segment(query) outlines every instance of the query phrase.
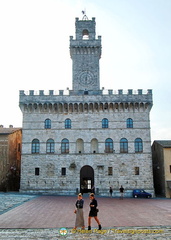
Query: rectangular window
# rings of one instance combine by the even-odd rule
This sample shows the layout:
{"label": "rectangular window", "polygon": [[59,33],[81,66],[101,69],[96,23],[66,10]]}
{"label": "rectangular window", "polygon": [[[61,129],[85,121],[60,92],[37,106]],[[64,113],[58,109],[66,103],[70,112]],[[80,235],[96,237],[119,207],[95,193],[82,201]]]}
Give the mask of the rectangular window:
{"label": "rectangular window", "polygon": [[113,168],[112,167],[108,167],[108,175],[113,175]]}
{"label": "rectangular window", "polygon": [[21,145],[22,144],[18,143],[18,152],[21,152]]}
{"label": "rectangular window", "polygon": [[88,180],[87,183],[87,188],[90,189],[91,189],[91,180]]}
{"label": "rectangular window", "polygon": [[39,173],[39,168],[35,168],[35,175],[37,175],[38,177]]}
{"label": "rectangular window", "polygon": [[61,171],[61,175],[64,176],[66,175],[66,168],[62,168]]}
{"label": "rectangular window", "polygon": [[139,167],[135,167],[135,175],[139,175]]}

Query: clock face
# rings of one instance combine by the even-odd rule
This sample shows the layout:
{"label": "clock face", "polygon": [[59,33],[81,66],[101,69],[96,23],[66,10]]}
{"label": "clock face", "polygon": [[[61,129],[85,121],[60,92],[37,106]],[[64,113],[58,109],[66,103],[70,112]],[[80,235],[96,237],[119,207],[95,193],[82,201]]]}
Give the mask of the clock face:
{"label": "clock face", "polygon": [[93,74],[89,71],[83,71],[85,72],[81,72],[78,77],[79,79],[80,84],[84,86],[91,85],[94,83],[94,78]]}

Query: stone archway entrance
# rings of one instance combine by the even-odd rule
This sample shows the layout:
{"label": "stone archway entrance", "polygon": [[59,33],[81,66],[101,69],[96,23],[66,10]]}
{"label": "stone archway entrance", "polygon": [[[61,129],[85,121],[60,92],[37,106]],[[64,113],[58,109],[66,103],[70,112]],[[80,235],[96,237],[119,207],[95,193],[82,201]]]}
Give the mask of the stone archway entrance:
{"label": "stone archway entrance", "polygon": [[91,192],[91,189],[94,185],[94,171],[92,167],[87,165],[86,165],[82,167],[80,171],[80,192],[82,193],[86,193]]}

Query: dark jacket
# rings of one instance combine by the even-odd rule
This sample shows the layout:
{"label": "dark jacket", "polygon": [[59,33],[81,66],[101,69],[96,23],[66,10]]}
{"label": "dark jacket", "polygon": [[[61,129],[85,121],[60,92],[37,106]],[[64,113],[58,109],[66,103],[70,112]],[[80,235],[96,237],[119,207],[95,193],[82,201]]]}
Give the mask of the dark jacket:
{"label": "dark jacket", "polygon": [[97,205],[97,201],[98,200],[94,199],[90,202],[90,205],[93,205],[95,206],[93,207],[90,206],[90,211],[96,211]]}
{"label": "dark jacket", "polygon": [[80,209],[83,208],[84,200],[82,199],[78,200],[77,200],[75,205],[77,206],[75,207]]}

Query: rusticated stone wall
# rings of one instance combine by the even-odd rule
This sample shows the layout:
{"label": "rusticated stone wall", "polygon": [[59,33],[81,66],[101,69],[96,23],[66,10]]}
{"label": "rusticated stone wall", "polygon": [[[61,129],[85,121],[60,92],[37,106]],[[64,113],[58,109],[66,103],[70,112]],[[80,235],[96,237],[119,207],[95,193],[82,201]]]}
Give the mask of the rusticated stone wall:
{"label": "rusticated stone wall", "polygon": [[[113,103],[105,101],[103,95],[99,96],[99,102],[97,105],[91,100],[92,106],[89,101],[90,96],[80,96],[79,99],[83,106],[79,109],[79,104],[75,105],[71,100],[72,96],[63,96],[63,107],[60,112],[52,107],[56,100],[47,103],[46,108],[43,104],[37,103],[38,96],[35,96],[35,103],[32,96],[27,95],[21,95],[20,106],[23,112],[23,134],[22,157],[21,191],[28,192],[44,192],[62,194],[73,194],[80,190],[80,172],[82,167],[87,165],[92,167],[94,171],[94,184],[100,195],[107,195],[111,185],[118,194],[118,189],[121,184],[125,187],[127,196],[131,196],[133,188],[143,188],[153,192],[152,168],[151,151],[150,124],[149,114],[152,104],[152,95],[144,95],[139,103],[135,95],[135,101],[133,101],[134,95],[131,96],[131,102]],[[39,154],[31,154],[32,140],[36,138],[40,141],[40,150]],[[61,141],[65,138],[69,140],[69,154],[61,154]],[[120,153],[120,141],[122,137],[128,139],[128,153]],[[47,139],[54,139],[55,149],[54,153],[47,154],[46,149]],[[113,153],[105,153],[105,140],[110,137],[113,141]],[[136,138],[141,138],[143,142],[143,152],[135,153],[135,147],[134,143]],[[102,118],[108,118],[108,128],[102,128]],[[45,129],[45,119],[51,119],[51,129]],[[133,128],[127,128],[126,121],[130,117],[133,121]],[[71,129],[65,129],[65,120],[69,118],[71,121]],[[61,168],[66,168],[66,175],[62,177]],[[139,175],[135,175],[135,168],[139,167]],[[39,168],[39,176],[35,175],[35,168]],[[108,168],[112,167],[112,175],[109,175]],[[93,148],[93,140],[96,141],[97,147]],[[81,149],[78,145],[80,138],[82,146]],[[69,111],[70,104],[72,104],[72,111]],[[148,101],[141,101],[143,97]],[[104,96],[106,100],[110,96]],[[118,108],[114,108],[117,103]],[[44,98],[49,96],[42,96]]]}

